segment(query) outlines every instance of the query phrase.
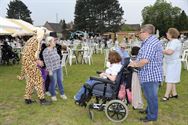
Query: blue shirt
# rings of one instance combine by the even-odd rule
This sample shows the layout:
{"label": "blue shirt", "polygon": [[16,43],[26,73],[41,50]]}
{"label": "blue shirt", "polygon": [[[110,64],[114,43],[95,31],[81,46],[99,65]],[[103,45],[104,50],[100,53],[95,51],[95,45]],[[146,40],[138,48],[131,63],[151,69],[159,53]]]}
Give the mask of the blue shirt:
{"label": "blue shirt", "polygon": [[119,47],[118,46],[115,50],[121,57],[122,58],[121,63],[123,66],[125,62],[125,58],[128,58],[129,56],[128,52],[125,50],[123,50]]}
{"label": "blue shirt", "polygon": [[163,56],[162,51],[162,43],[158,40],[156,36],[152,35],[146,39],[142,44],[138,54],[137,59],[139,62],[142,59],[146,59],[150,62],[149,63],[143,66],[139,72],[139,77],[141,81],[141,83],[146,82],[161,82],[163,77],[162,70],[162,60]]}

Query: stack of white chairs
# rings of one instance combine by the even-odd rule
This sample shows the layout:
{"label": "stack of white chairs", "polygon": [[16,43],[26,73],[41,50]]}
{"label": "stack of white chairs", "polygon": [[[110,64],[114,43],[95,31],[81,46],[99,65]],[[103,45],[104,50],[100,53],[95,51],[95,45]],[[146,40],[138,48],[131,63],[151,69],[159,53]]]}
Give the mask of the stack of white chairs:
{"label": "stack of white chairs", "polygon": [[183,50],[183,51],[182,55],[181,60],[184,66],[185,67],[183,68],[188,70],[188,49],[187,49]]}

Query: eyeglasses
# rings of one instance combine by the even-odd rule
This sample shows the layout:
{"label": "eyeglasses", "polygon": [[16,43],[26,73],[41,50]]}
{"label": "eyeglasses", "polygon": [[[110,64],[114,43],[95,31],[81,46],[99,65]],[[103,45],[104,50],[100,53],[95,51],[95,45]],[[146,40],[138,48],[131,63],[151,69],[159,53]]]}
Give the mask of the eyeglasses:
{"label": "eyeglasses", "polygon": [[144,31],[140,31],[139,34],[144,33]]}

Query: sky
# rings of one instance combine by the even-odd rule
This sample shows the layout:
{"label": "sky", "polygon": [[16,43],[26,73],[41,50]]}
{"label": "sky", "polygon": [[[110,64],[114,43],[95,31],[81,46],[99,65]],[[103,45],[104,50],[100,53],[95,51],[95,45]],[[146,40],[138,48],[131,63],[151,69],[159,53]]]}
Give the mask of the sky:
{"label": "sky", "polygon": [[[74,20],[74,10],[76,2],[76,0],[22,0],[31,12],[32,12],[31,17],[34,21],[34,25],[38,26],[43,25],[46,21],[55,23],[60,21],[60,19],[65,19],[66,23],[67,23]],[[139,24],[142,22],[142,18],[141,13],[142,9],[146,6],[152,5],[154,4],[156,0],[119,0],[119,2],[122,7],[124,11],[124,13],[123,18],[127,21],[124,23],[131,24]],[[176,6],[180,8],[185,11],[188,16],[188,0],[166,0],[167,2],[171,2],[173,6]],[[8,5],[11,0],[0,0],[0,16],[5,18]]]}

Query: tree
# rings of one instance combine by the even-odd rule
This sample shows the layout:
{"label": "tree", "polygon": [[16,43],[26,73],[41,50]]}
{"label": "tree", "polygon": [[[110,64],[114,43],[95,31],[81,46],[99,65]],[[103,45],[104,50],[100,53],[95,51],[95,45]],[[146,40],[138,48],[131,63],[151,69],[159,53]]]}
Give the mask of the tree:
{"label": "tree", "polygon": [[178,26],[180,31],[187,30],[188,30],[188,19],[186,14],[185,11],[182,11],[182,12],[179,17],[178,19],[178,23],[177,26]]}
{"label": "tree", "polygon": [[122,8],[117,0],[107,0],[103,1],[99,0],[78,0],[76,1],[75,12],[75,20],[74,18],[75,28],[76,30],[80,30],[94,32],[100,32],[100,33],[108,31],[115,32],[119,30],[121,25],[122,17],[122,16],[124,12]]}
{"label": "tree", "polygon": [[65,21],[66,20],[62,20],[61,19],[60,24],[62,28],[62,37],[63,39],[67,39],[69,35],[68,32],[67,25]]}
{"label": "tree", "polygon": [[64,21],[66,20],[61,20],[60,23],[61,26],[63,31],[66,30],[67,26],[66,22]]}
{"label": "tree", "polygon": [[171,3],[168,3],[164,0],[156,0],[155,4],[153,5],[147,6],[142,10],[143,24],[151,23],[152,24],[157,28],[155,29],[159,29],[160,33],[160,36],[164,36],[165,35],[168,28],[172,27],[176,27],[178,30],[179,28],[177,25],[178,19],[180,15],[181,11],[181,9],[177,7],[172,7]]}
{"label": "tree", "polygon": [[9,5],[8,3],[7,14],[7,18],[21,19],[32,24],[33,22],[30,15],[31,13],[31,12],[23,2],[19,0],[12,0],[14,1],[10,1]]}

